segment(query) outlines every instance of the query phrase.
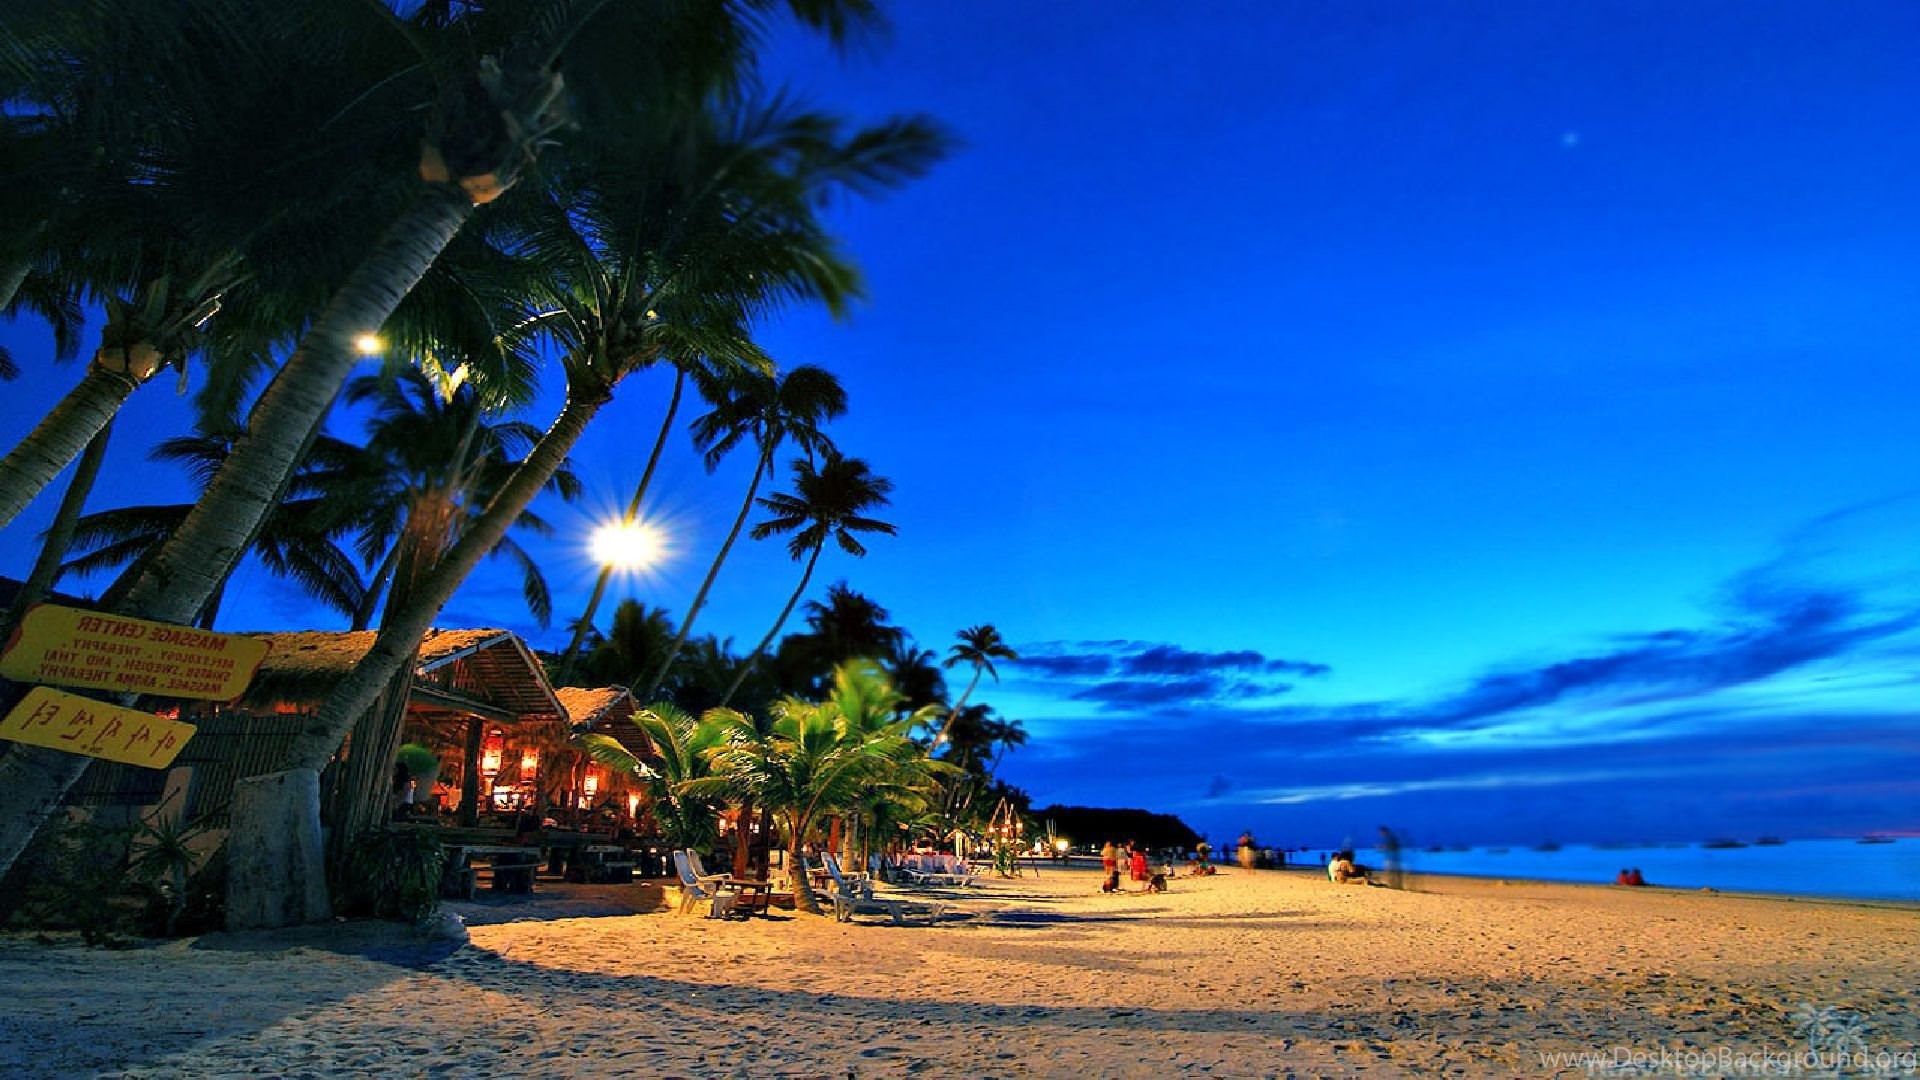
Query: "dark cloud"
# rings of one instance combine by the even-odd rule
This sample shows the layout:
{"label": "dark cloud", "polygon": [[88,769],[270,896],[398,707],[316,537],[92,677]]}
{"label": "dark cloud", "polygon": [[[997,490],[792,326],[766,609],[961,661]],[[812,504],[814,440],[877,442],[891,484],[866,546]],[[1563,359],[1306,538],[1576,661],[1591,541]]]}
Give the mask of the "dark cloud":
{"label": "dark cloud", "polygon": [[1218,696],[1221,691],[1217,681],[1208,677],[1167,681],[1117,680],[1098,683],[1078,689],[1071,696],[1076,700],[1097,702],[1109,706],[1152,706],[1203,701]]}
{"label": "dark cloud", "polygon": [[1745,582],[1733,592],[1741,623],[1713,631],[1669,630],[1632,639],[1612,651],[1558,661],[1529,670],[1496,672],[1480,677],[1464,691],[1424,707],[1407,710],[1409,724],[1425,727],[1455,728],[1573,697],[1619,692],[1662,698],[1692,697],[1760,680],[1811,662],[1831,658],[1920,625],[1920,613],[1910,612],[1887,618],[1865,618],[1859,598],[1837,590],[1794,590]]}
{"label": "dark cloud", "polygon": [[1169,707],[1198,708],[1221,704],[1255,702],[1291,691],[1291,684],[1277,680],[1280,675],[1314,677],[1332,670],[1325,664],[1270,658],[1254,650],[1194,651],[1174,644],[1124,640],[1068,642],[1054,641],[1021,646],[1022,669],[1042,676],[1069,699],[1095,702],[1112,711],[1151,707],[1160,712]]}
{"label": "dark cloud", "polygon": [[1203,798],[1210,799],[1218,798],[1233,790],[1233,783],[1225,776],[1215,774],[1208,782]]}

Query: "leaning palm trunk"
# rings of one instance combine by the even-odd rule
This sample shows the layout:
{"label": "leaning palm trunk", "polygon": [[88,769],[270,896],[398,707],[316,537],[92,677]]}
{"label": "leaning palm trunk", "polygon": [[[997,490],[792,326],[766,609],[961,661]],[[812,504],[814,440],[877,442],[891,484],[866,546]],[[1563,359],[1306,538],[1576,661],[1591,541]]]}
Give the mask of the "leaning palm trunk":
{"label": "leaning palm trunk", "polygon": [[141,381],[133,375],[95,364],[75,386],[0,463],[0,528],[6,527],[105,428]]}
{"label": "leaning palm trunk", "polygon": [[762,638],[752,653],[742,664],[733,682],[720,700],[719,707],[726,707],[740,688],[770,644],[778,634],[810,582],[811,576],[824,549],[825,539],[823,535],[821,542],[815,545],[799,583],[768,633]]}
{"label": "leaning palm trunk", "polygon": [[976,666],[973,676],[958,702],[949,708],[940,728],[928,748],[929,755],[940,747],[948,736],[950,727],[955,716],[959,714],[977,685],[983,672],[982,667]]}
{"label": "leaning palm trunk", "polygon": [[[587,399],[570,399],[555,422],[485,509],[405,599],[391,603],[373,647],[352,672],[334,687],[317,712],[310,716],[288,751],[280,775],[314,776],[339,749],[357,719],[371,707],[399,672],[409,668],[422,639],[441,609],[468,575],[495,546],[559,468],[595,414],[612,396],[602,391]],[[296,846],[260,832],[257,822],[235,817],[229,851],[235,874],[267,875],[272,879],[301,883],[301,889],[316,889],[324,879],[324,856],[316,839]],[[300,796],[306,788],[304,783],[286,787],[290,797]],[[267,814],[259,821],[282,820],[281,814]]]}
{"label": "leaning palm trunk", "polygon": [[823,914],[816,896],[812,890],[802,850],[804,830],[797,821],[789,820],[792,826],[789,844],[788,860],[794,888],[796,908],[814,915]]}
{"label": "leaning palm trunk", "polygon": [[30,256],[23,254],[18,254],[0,261],[0,311],[4,311],[10,306],[31,270],[33,262]]}
{"label": "leaning palm trunk", "polygon": [[723,564],[738,536],[752,507],[759,483],[769,470],[773,449],[770,445],[761,452],[746,497],[726,539],[714,560],[674,640],[666,650],[661,663],[649,681],[648,690],[641,700],[651,700],[656,696],[691,629]]}
{"label": "leaning palm trunk", "polygon": [[0,640],[6,640],[30,606],[42,600],[57,582],[62,562],[72,541],[75,529],[104,459],[112,428],[110,420],[89,442],[69,483],[53,523],[49,528],[33,568],[11,607],[0,621]]}
{"label": "leaning palm trunk", "polygon": [[[682,368],[677,370],[669,406],[623,521],[631,524],[636,519],[670,433],[682,396],[686,375]],[[610,564],[602,564],[589,600],[566,648],[561,655],[556,669],[564,677],[570,678],[575,660],[603,597],[613,569]]]}
{"label": "leaning palm trunk", "polygon": [[355,336],[381,326],[470,217],[474,207],[459,190],[441,186],[428,189],[388,232],[330,302],[249,414],[248,429],[178,530],[166,541],[123,605],[124,612],[176,623],[189,617],[237,563],[268,514],[356,362]]}

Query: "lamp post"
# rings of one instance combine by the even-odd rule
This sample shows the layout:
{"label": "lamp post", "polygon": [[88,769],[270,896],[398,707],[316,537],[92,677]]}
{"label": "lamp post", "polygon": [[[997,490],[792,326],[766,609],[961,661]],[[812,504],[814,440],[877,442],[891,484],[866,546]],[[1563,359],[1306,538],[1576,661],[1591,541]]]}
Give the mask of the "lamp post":
{"label": "lamp post", "polygon": [[623,518],[602,525],[595,530],[591,544],[594,555],[601,567],[587,605],[557,666],[560,683],[571,680],[577,656],[615,569],[637,570],[657,561],[663,548],[663,537],[658,529],[637,519],[637,501]]}

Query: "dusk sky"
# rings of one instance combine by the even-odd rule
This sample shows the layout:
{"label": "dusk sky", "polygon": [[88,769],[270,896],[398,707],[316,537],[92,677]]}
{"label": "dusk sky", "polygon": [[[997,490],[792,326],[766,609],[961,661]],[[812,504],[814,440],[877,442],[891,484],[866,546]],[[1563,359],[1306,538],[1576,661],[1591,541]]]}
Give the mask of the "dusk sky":
{"label": "dusk sky", "polygon": [[[869,119],[908,110],[940,117],[964,145],[925,181],[833,215],[868,276],[870,297],[844,325],[804,312],[765,328],[772,355],[839,373],[852,401],[832,437],[896,483],[897,539],[877,539],[863,561],[828,552],[812,595],[843,578],[943,656],[958,628],[992,622],[1023,655],[976,695],[1032,733],[1003,771],[1037,800],[1175,812],[1219,843],[1249,827],[1266,843],[1328,845],[1393,823],[1420,844],[1920,833],[1920,364],[1920,63],[1920,5],[1890,2],[1165,3],[897,3],[892,40],[846,57],[783,35],[767,55],[769,75],[817,104]],[[534,549],[557,593],[554,628],[533,626],[504,563],[475,576],[440,625],[508,627],[557,648],[592,583],[584,536],[631,493],[670,385],[656,373],[629,382],[574,455],[588,503],[539,507],[569,535]],[[681,437],[648,511],[671,535],[674,557],[623,593],[683,613],[745,490],[745,457],[708,476]],[[143,455],[187,422],[169,375],[137,395],[118,431],[98,506],[186,497],[185,477]],[[752,648],[799,575],[780,543],[743,544],[695,627]],[[0,330],[26,375],[1,389],[0,439],[11,447],[81,372],[51,365],[43,329],[27,316]],[[224,630],[345,626],[251,567],[222,612]],[[51,490],[0,537],[0,574],[23,577],[58,494]],[[543,426],[559,408],[558,371],[527,419]]]}

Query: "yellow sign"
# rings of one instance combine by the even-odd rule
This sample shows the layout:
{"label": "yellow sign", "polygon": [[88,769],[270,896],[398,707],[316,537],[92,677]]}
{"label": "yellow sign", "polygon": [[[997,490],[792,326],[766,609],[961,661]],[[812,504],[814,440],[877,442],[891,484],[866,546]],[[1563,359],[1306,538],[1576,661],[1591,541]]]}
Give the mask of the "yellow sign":
{"label": "yellow sign", "polygon": [[41,603],[31,608],[0,657],[0,675],[17,681],[133,692],[192,699],[229,700],[243,692],[268,652],[269,644],[246,636],[219,633]]}
{"label": "yellow sign", "polygon": [[194,725],[92,700],[46,687],[35,687],[0,723],[0,738],[113,761],[155,768],[167,767],[196,731]]}

